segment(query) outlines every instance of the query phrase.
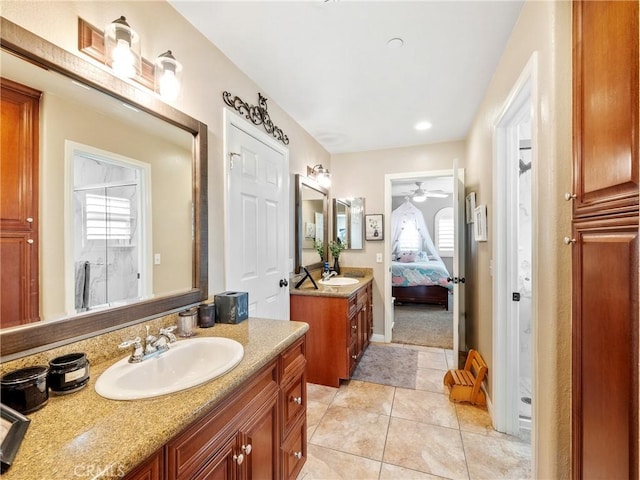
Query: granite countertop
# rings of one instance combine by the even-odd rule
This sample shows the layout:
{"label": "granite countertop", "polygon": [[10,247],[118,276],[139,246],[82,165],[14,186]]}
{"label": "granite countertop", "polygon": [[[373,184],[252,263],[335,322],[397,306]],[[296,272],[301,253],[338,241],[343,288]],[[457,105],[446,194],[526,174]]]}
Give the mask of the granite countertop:
{"label": "granite countertop", "polygon": [[372,269],[364,268],[347,268],[345,267],[339,276],[353,278],[359,281],[357,284],[338,286],[324,285],[319,282],[320,277],[320,272],[314,272],[313,276],[319,289],[314,288],[310,280],[307,279],[298,289],[295,289],[295,283],[290,281],[290,295],[324,296],[325,297],[340,297],[347,298],[360,289],[373,281],[373,276]]}
{"label": "granite countertop", "polygon": [[103,398],[94,391],[95,382],[101,373],[123,356],[91,366],[89,385],[78,392],[62,396],[50,395],[48,403],[42,409],[27,415],[31,422],[21,446],[10,469],[2,476],[3,480],[68,480],[74,478],[110,479],[120,478],[148,457],[262,367],[271,361],[308,330],[307,323],[250,318],[236,325],[217,324],[212,328],[196,330],[196,337],[215,336],[231,338],[241,343],[245,348],[244,358],[232,371],[205,384],[172,394],[150,399],[131,401],[116,401]]}

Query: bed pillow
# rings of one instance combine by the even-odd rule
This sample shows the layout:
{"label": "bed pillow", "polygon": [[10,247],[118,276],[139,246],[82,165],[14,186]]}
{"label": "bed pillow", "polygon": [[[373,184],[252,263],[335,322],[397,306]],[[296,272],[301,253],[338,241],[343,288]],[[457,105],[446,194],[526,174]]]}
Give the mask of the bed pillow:
{"label": "bed pillow", "polygon": [[415,262],[416,258],[416,252],[402,252],[398,257],[398,261],[402,263],[411,263]]}

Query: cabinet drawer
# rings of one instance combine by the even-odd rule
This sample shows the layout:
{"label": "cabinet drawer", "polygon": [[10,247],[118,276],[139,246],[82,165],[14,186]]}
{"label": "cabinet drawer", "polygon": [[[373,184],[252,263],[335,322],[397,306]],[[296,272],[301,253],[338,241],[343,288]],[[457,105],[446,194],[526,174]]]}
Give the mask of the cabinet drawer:
{"label": "cabinet drawer", "polygon": [[305,367],[306,363],[306,349],[305,336],[296,342],[283,353],[281,355],[281,383],[287,383],[292,379],[299,375],[299,371]]}
{"label": "cabinet drawer", "polygon": [[355,294],[348,298],[348,315],[349,317],[353,315],[356,311],[357,310],[358,298],[357,294]]}
{"label": "cabinet drawer", "polygon": [[297,378],[288,384],[283,386],[282,391],[282,397],[283,419],[284,424],[283,433],[283,438],[288,435],[296,420],[305,413],[307,401],[306,394],[306,376],[302,370]]}
{"label": "cabinet drawer", "polygon": [[290,434],[283,443],[282,450],[282,473],[284,479],[295,479],[302,468],[307,457],[306,420],[306,416],[302,416],[296,423]]}

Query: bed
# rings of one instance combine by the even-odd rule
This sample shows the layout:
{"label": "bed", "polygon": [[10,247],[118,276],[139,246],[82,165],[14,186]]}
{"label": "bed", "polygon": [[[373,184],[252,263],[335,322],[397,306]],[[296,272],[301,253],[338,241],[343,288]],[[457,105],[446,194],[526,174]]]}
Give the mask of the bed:
{"label": "bed", "polygon": [[425,255],[412,257],[401,256],[392,262],[392,294],[395,299],[396,303],[412,303],[442,305],[448,311],[448,292],[453,289],[453,284],[448,281],[449,274],[441,259],[430,259]]}

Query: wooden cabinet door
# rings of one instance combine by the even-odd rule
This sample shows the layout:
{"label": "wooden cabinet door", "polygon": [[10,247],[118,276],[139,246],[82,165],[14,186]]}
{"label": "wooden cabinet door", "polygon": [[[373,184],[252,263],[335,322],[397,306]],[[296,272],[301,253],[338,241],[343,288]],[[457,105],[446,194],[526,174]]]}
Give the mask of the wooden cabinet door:
{"label": "wooden cabinet door", "polygon": [[162,448],[154,454],[132,471],[125,476],[125,480],[164,480],[163,461],[163,452]]}
{"label": "wooden cabinet door", "polygon": [[248,423],[241,428],[240,435],[241,442],[238,451],[238,456],[243,454],[244,462],[238,466],[244,468],[244,478],[254,480],[261,479],[268,480],[279,478],[278,466],[279,450],[280,445],[279,438],[277,392],[267,403],[260,408]]}
{"label": "wooden cabinet door", "polygon": [[639,109],[638,86],[639,68],[638,1],[578,1],[573,3],[574,21],[574,95],[574,192],[576,196],[574,207],[574,216],[627,211],[638,208],[639,176],[639,141],[638,135]]}
{"label": "wooden cabinet door", "polygon": [[637,464],[638,460],[638,264],[639,248],[638,215],[619,218],[587,220],[574,223],[575,239],[573,265],[574,299],[573,326],[573,478],[600,478],[617,479],[638,478]]}
{"label": "wooden cabinet door", "polygon": [[0,91],[1,135],[0,168],[0,258],[2,265],[0,276],[0,324],[1,328],[39,321],[38,237],[38,160],[39,104],[40,92],[2,78]]}
{"label": "wooden cabinet door", "polygon": [[236,454],[237,450],[238,438],[235,436],[223,443],[203,469],[194,476],[192,480],[234,480],[238,477],[237,472],[238,468],[237,461],[238,458]]}

